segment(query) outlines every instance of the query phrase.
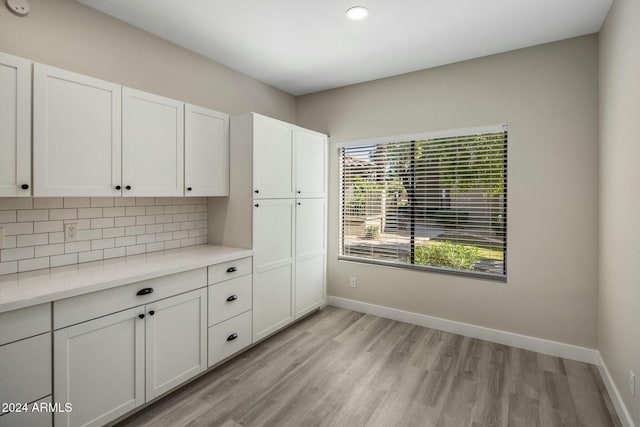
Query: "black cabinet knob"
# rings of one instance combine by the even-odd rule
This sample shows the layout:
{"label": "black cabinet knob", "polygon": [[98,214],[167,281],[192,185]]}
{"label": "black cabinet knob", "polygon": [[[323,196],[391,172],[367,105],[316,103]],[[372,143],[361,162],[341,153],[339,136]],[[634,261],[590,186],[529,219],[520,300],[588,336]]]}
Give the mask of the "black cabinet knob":
{"label": "black cabinet knob", "polygon": [[299,194],[301,194],[301,191],[299,190],[296,192]]}
{"label": "black cabinet knob", "polygon": [[232,341],[238,338],[238,335],[235,333],[232,334],[227,337],[227,341]]}
{"label": "black cabinet knob", "polygon": [[238,296],[236,295],[233,295],[229,296],[226,300],[227,302],[231,302],[237,300],[238,298]]}
{"label": "black cabinet knob", "polygon": [[259,190],[254,190],[254,193],[259,194]]}
{"label": "black cabinet knob", "polygon": [[259,207],[259,204],[256,204],[253,206],[258,207]]}
{"label": "black cabinet knob", "polygon": [[143,314],[139,314],[138,318],[139,317],[141,319],[142,319],[146,316]]}
{"label": "black cabinet knob", "polygon": [[29,189],[29,185],[27,184],[22,184],[21,187],[24,191],[25,190]]}
{"label": "black cabinet knob", "polygon": [[297,205],[301,205],[301,202],[297,202]]}
{"label": "black cabinet knob", "polygon": [[150,310],[149,313],[149,315],[153,316],[155,313],[155,311],[154,310]]}
{"label": "black cabinet knob", "polygon": [[124,188],[127,190],[131,190],[132,187],[129,185],[128,185]]}
{"label": "black cabinet knob", "polygon": [[117,190],[121,190],[122,187],[120,185],[116,185],[115,188]]}
{"label": "black cabinet knob", "polygon": [[192,187],[187,187],[187,191],[192,191]]}
{"label": "black cabinet knob", "polygon": [[143,288],[137,292],[137,295],[140,296],[150,294],[154,292],[154,289],[152,288]]}

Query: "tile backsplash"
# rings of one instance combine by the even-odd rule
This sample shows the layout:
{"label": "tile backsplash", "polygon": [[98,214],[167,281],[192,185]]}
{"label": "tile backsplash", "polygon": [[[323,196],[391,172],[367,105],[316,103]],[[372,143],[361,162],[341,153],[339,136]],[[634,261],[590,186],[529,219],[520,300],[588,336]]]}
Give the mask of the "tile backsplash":
{"label": "tile backsplash", "polygon": [[[0,275],[133,255],[207,243],[207,198],[170,197],[154,198],[75,198],[0,198],[0,228],[4,229],[4,247],[0,251]],[[77,237],[75,241],[64,242],[64,227],[66,223],[77,223]]]}

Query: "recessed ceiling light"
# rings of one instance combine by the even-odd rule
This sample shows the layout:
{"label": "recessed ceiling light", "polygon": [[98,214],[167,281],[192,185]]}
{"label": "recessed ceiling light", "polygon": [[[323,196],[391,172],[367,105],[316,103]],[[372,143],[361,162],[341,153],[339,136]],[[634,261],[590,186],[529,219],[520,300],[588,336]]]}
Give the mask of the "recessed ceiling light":
{"label": "recessed ceiling light", "polygon": [[346,15],[349,19],[354,20],[361,20],[366,18],[369,14],[369,13],[368,9],[362,6],[355,6],[350,8],[346,11]]}

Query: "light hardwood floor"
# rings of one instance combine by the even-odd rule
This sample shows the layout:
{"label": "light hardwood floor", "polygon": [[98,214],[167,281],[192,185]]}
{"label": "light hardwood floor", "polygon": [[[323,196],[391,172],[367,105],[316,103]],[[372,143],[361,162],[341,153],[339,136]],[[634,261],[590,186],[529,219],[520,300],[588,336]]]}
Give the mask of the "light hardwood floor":
{"label": "light hardwood floor", "polygon": [[595,366],[332,307],[321,310],[122,422],[119,426],[225,426],[382,426],[453,426],[457,427],[506,426],[621,426]]}

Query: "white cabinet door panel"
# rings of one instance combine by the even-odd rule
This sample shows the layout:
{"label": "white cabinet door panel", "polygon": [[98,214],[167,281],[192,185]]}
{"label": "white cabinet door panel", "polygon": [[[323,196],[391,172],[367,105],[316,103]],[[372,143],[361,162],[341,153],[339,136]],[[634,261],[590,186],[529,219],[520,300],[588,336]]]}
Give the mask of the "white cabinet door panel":
{"label": "white cabinet door panel", "polygon": [[298,199],[296,209],[296,240],[295,289],[295,308],[296,318],[302,316],[319,307],[325,303],[326,267],[326,199]]}
{"label": "white cabinet door panel", "polygon": [[145,321],[138,316],[144,313],[141,307],[120,312],[63,329],[54,332],[54,400],[63,405],[68,402],[74,406],[70,413],[55,413],[55,426],[101,426],[119,417],[145,402],[144,387],[144,345]]}
{"label": "white cabinet door panel", "polygon": [[296,197],[325,197],[327,192],[327,139],[326,135],[300,128],[297,128],[295,134],[295,156],[296,160],[294,168],[296,175]]}
{"label": "white cabinet door panel", "polygon": [[[24,59],[0,53],[0,193],[0,197],[27,197],[31,195],[31,62]],[[28,186],[23,190],[22,185]]]}
{"label": "white cabinet door panel", "polygon": [[296,261],[296,280],[295,295],[296,299],[295,304],[296,318],[300,317],[325,304],[325,254],[322,254]]}
{"label": "white cabinet door panel", "polygon": [[254,280],[253,295],[254,299],[253,314],[253,326],[254,342],[261,339],[282,328],[294,320],[293,305],[293,264],[288,264],[269,270],[258,273],[254,276]]}
{"label": "white cabinet door panel", "polygon": [[122,193],[114,187],[121,184],[121,86],[116,84],[36,63],[34,64],[33,137],[34,196],[117,196]]}
{"label": "white cabinet door panel", "polygon": [[[53,424],[53,420],[51,412],[44,410],[40,412],[35,411],[23,413],[11,413],[0,416],[0,427],[51,427]],[[50,405],[52,401],[51,395],[36,402],[31,403],[29,406],[30,411],[36,404],[40,409],[42,405]]]}
{"label": "white cabinet door panel", "polygon": [[26,339],[0,346],[0,402],[31,402],[51,394],[51,332]]}
{"label": "white cabinet door panel", "polygon": [[207,366],[207,348],[206,344],[207,324],[207,290],[204,288],[146,305],[146,399],[149,401],[179,385],[186,380],[205,370]]}
{"label": "white cabinet door panel", "polygon": [[254,271],[259,272],[279,266],[292,263],[294,258],[294,224],[295,220],[294,201],[290,199],[274,199],[270,200],[258,200],[254,201],[253,219],[254,223],[253,232],[253,245],[255,253],[254,260]]}
{"label": "white cabinet door panel", "polygon": [[204,108],[186,104],[185,111],[185,196],[229,196],[229,118],[227,114]]}
{"label": "white cabinet door panel", "polygon": [[122,111],[123,116],[122,129],[123,162],[122,177],[124,196],[181,196],[185,193],[183,189],[184,175],[184,104],[178,101],[124,87],[122,93],[123,100]]}
{"label": "white cabinet door panel", "polygon": [[290,124],[266,117],[254,114],[253,169],[253,182],[254,198],[289,198],[294,196],[293,149],[293,137],[294,127]]}
{"label": "white cabinet door panel", "polygon": [[326,199],[298,199],[296,202],[296,230],[295,234],[296,238],[296,259],[299,259],[324,253],[326,245]]}

